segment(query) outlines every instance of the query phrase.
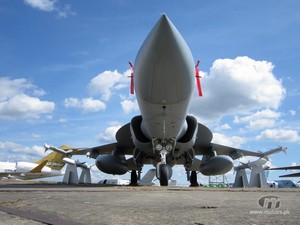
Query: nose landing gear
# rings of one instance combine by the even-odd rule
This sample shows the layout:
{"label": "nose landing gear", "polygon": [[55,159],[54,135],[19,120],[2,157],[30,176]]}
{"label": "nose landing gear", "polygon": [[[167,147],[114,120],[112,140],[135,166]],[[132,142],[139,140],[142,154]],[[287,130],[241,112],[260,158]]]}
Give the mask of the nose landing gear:
{"label": "nose landing gear", "polygon": [[156,171],[157,173],[157,177],[160,181],[160,186],[168,186],[169,179],[172,177],[172,167],[170,165],[161,163],[158,163],[157,166]]}

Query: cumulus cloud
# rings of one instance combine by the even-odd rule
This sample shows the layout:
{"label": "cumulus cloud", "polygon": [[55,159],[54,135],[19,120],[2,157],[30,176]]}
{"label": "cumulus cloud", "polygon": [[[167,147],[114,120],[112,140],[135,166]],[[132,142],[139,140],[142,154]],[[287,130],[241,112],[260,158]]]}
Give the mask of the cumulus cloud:
{"label": "cumulus cloud", "polygon": [[121,125],[114,125],[107,127],[103,133],[101,133],[98,135],[96,137],[98,141],[111,142],[112,142],[116,141],[115,136],[117,132],[121,127]]}
{"label": "cumulus cloud", "polygon": [[56,0],[24,0],[25,3],[32,7],[43,11],[47,11],[50,12],[54,10],[55,6],[54,7]]}
{"label": "cumulus cloud", "polygon": [[218,131],[220,131],[232,129],[230,125],[226,123],[226,124],[219,125],[216,129]]}
{"label": "cumulus cloud", "polygon": [[67,119],[65,118],[61,118],[57,121],[60,123],[62,123],[62,124],[67,122]]}
{"label": "cumulus cloud", "polygon": [[100,96],[102,101],[91,98],[86,98],[82,99],[74,98],[73,97],[65,99],[65,107],[70,108],[70,107],[83,109],[86,112],[94,112],[104,110],[106,106],[105,102],[109,101],[113,94],[118,94],[121,100],[121,104],[122,108],[126,114],[127,114],[139,109],[138,108],[136,100],[131,100],[126,98],[120,94],[120,90],[123,89],[129,85],[129,81],[128,77],[130,74],[130,70],[128,70],[122,74],[115,70],[113,71],[105,71],[92,78],[89,83],[87,87],[89,94],[95,96]]}
{"label": "cumulus cloud", "polygon": [[44,157],[44,147],[35,145],[31,147],[23,146],[14,142],[8,142],[10,141],[2,142],[0,140],[0,161],[9,161],[13,162],[20,161],[28,161],[37,160],[42,157]]}
{"label": "cumulus cloud", "polygon": [[106,106],[102,101],[96,99],[90,98],[79,99],[77,98],[67,98],[66,100],[65,98],[64,104],[66,108],[79,108],[83,110],[85,112],[96,112],[105,110]]}
{"label": "cumulus cloud", "polygon": [[57,8],[56,7],[57,15],[60,18],[65,18],[69,16],[74,16],[76,15],[76,11],[75,13],[71,8],[71,5],[69,4],[65,4],[63,7]]}
{"label": "cumulus cloud", "polygon": [[295,110],[289,110],[289,114],[292,116],[295,116],[297,114]]}
{"label": "cumulus cloud", "polygon": [[70,4],[66,4],[63,6],[58,6],[58,1],[56,0],[24,0],[25,4],[29,5],[31,7],[42,11],[49,12],[56,12],[58,17],[61,18],[65,18],[70,15],[76,15],[76,13],[75,12],[71,10],[71,6]]}
{"label": "cumulus cloud", "polygon": [[284,98],[286,92],[280,80],[276,79],[272,71],[274,67],[271,62],[263,61],[256,61],[246,56],[244,57],[238,57],[234,59],[219,59],[214,62],[207,76],[202,77],[203,91],[203,97],[193,98],[190,111],[205,120],[219,120],[223,115],[240,114],[247,114],[254,110],[259,110],[267,108],[273,109],[277,109]]}
{"label": "cumulus cloud", "polygon": [[8,119],[12,120],[25,118],[28,119],[36,119],[40,117],[40,114],[44,114],[51,113],[55,108],[55,103],[47,101],[43,101],[35,96],[30,96],[30,94],[39,96],[45,94],[45,92],[34,85],[30,82],[23,78],[19,79],[11,79],[7,77],[0,77],[0,119]]}
{"label": "cumulus cloud", "polygon": [[247,141],[245,139],[238,136],[227,136],[223,134],[217,133],[213,133],[213,138],[212,142],[218,144],[229,146],[233,147],[238,148],[244,143]]}
{"label": "cumulus cloud", "polygon": [[25,90],[35,88],[33,84],[25,79],[24,78],[14,79],[13,80],[8,77],[0,77],[0,101],[3,101],[13,97],[20,94],[23,94]]}
{"label": "cumulus cloud", "polygon": [[115,92],[113,91],[119,90],[128,86],[129,83],[128,78],[129,74],[130,76],[130,70],[127,71],[123,74],[119,73],[116,69],[115,71],[105,71],[102,73],[94,77],[90,82],[88,86],[88,90],[92,95],[96,95],[100,94],[102,98],[104,101],[108,101],[113,93]]}
{"label": "cumulus cloud", "polygon": [[32,132],[31,137],[37,139],[41,137],[41,135],[34,133],[33,134]]}
{"label": "cumulus cloud", "polygon": [[128,114],[135,111],[138,111],[139,109],[138,105],[137,100],[133,100],[125,99],[121,101],[121,104],[122,108],[126,114]]}
{"label": "cumulus cloud", "polygon": [[264,131],[263,131],[258,135],[256,137],[257,140],[267,140],[274,141],[291,142],[298,142],[300,141],[300,137],[297,131],[293,130],[285,129],[268,129]]}
{"label": "cumulus cloud", "polygon": [[281,113],[266,109],[267,110],[257,111],[257,112],[253,114],[248,116],[242,117],[235,116],[234,123],[245,123],[247,124],[247,128],[249,128],[253,130],[256,130],[268,128],[273,128],[276,123],[277,119],[279,119],[281,115]]}

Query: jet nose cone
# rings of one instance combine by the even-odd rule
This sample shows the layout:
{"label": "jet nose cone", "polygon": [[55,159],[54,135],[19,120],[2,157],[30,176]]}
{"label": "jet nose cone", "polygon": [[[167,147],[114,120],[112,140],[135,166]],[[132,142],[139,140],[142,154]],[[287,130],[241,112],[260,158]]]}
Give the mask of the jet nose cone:
{"label": "jet nose cone", "polygon": [[160,18],[158,22],[156,23],[159,24],[161,26],[170,26],[172,23],[169,18],[168,18],[166,14],[163,14]]}
{"label": "jet nose cone", "polygon": [[157,104],[162,104],[162,102],[175,103],[182,101],[192,94],[194,83],[194,64],[192,55],[188,46],[174,25],[167,16],[163,14],[145,40],[140,49],[135,62],[135,73],[134,77],[137,95],[149,102]]}

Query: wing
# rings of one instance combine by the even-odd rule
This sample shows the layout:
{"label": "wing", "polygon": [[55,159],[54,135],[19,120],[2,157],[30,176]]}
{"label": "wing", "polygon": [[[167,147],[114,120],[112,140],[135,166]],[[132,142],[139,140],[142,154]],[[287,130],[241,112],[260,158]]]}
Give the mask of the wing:
{"label": "wing", "polygon": [[93,148],[82,149],[82,151],[86,150],[85,151],[90,153],[89,157],[94,158],[95,158],[99,155],[106,154],[111,154],[114,150],[118,149],[119,152],[121,152],[126,155],[132,155],[133,153],[134,148],[133,148],[129,146],[123,146],[116,142],[116,143],[109,144],[100,146],[92,147]]}
{"label": "wing", "polygon": [[263,155],[263,153],[250,151],[236,148],[226,146],[217,144],[211,143],[212,147],[213,150],[216,151],[217,155],[229,155],[232,159],[236,159],[241,157],[244,156],[251,156],[262,157]]}
{"label": "wing", "polygon": [[212,151],[215,151],[217,155],[226,155],[230,156],[233,160],[237,159],[243,156],[250,156],[263,157],[263,154],[259,152],[254,152],[246,150],[235,148],[218,144],[212,143],[208,144],[210,145],[204,146],[194,146],[195,154],[198,155],[207,155],[211,154]]}
{"label": "wing", "polygon": [[252,156],[263,157],[263,153],[249,151],[241,149],[226,146],[218,144],[212,143],[211,143],[213,136],[213,135],[209,128],[198,122],[198,126],[197,137],[194,147],[195,153],[197,155],[209,155],[214,151],[219,155],[227,155],[231,157],[232,159],[236,159],[241,157],[244,156]]}
{"label": "wing", "polygon": [[0,172],[0,181],[2,177],[3,178],[15,178],[24,174],[25,173],[15,172]]}
{"label": "wing", "polygon": [[133,155],[134,145],[132,141],[130,130],[130,124],[128,123],[120,128],[117,132],[116,134],[116,138],[117,142],[99,146],[88,148],[71,148],[68,150],[63,150],[50,146],[46,146],[45,144],[45,148],[60,152],[60,153],[65,154],[70,156],[75,155],[85,155],[88,153],[90,158],[97,158],[98,155],[106,154],[110,154],[115,150],[117,149],[120,153],[122,153],[126,155]]}
{"label": "wing", "polygon": [[289,170],[300,169],[300,166],[291,166],[287,167],[282,167],[274,168],[270,168],[267,170]]}
{"label": "wing", "polygon": [[282,175],[278,177],[300,177],[300,173],[294,173],[292,174]]}
{"label": "wing", "polygon": [[[282,167],[274,168],[270,168],[267,170],[295,170],[300,169],[300,166],[290,166],[286,167]],[[281,177],[300,177],[300,173],[298,173],[300,172],[296,173],[284,175],[278,176]]]}
{"label": "wing", "polygon": [[95,147],[88,149],[91,158],[95,158],[99,155],[104,154],[109,154],[113,151],[117,149],[120,152],[126,155],[131,155],[133,154],[134,146],[131,136],[130,127],[130,123],[127,123],[127,124],[123,126],[118,130],[116,134],[116,138],[117,142],[110,144]]}

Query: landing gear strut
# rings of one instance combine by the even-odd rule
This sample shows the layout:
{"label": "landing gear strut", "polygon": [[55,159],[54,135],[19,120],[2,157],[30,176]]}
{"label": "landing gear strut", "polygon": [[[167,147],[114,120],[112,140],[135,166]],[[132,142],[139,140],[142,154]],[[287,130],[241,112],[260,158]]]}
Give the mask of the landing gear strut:
{"label": "landing gear strut", "polygon": [[[160,154],[160,162],[157,163],[156,168],[156,176],[160,181],[160,185],[163,186],[168,186],[169,179],[171,178],[172,174],[172,168],[167,162],[167,157],[174,149],[176,143],[176,139],[171,138],[167,139],[159,139],[153,138],[155,139],[152,139],[153,148],[153,152],[155,152],[155,151]],[[163,116],[165,113],[166,106],[163,106]],[[165,130],[165,120],[163,121],[164,127],[164,132]]]}
{"label": "landing gear strut", "polygon": [[199,186],[199,183],[197,181],[197,175],[196,171],[192,171],[191,173],[190,180],[190,187],[195,187]]}
{"label": "landing gear strut", "polygon": [[131,177],[130,184],[128,185],[133,186],[138,186],[137,180],[138,182],[138,177],[136,171],[134,170],[133,169],[131,173]]}

